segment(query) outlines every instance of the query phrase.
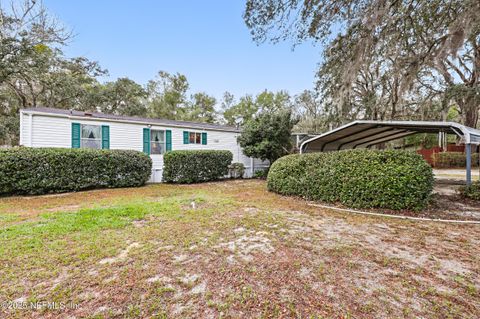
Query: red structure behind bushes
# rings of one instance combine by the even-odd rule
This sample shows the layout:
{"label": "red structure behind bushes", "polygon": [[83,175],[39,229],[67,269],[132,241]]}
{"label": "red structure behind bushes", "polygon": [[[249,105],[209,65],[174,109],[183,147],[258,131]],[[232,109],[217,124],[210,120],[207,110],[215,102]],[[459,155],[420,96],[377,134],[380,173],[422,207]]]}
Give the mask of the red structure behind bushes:
{"label": "red structure behind bushes", "polygon": [[[440,146],[435,147],[428,149],[423,149],[417,150],[417,153],[421,155],[432,167],[440,168],[459,167],[465,167],[466,158],[465,155],[465,145],[448,144],[445,153]],[[474,166],[478,165],[478,155],[476,152],[475,146],[472,146],[472,163]]]}

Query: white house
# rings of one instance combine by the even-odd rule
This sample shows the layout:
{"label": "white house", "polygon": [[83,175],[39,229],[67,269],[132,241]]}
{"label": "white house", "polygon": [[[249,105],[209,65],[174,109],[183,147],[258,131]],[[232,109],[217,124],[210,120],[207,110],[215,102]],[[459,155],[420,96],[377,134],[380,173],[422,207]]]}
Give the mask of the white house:
{"label": "white house", "polygon": [[106,149],[118,149],[143,151],[151,156],[153,164],[150,182],[161,182],[163,167],[163,154],[168,150],[230,150],[233,155],[233,162],[242,162],[245,166],[245,176],[250,178],[256,170],[267,168],[268,163],[245,156],[237,141],[240,131],[234,127],[212,124],[122,116],[41,107],[20,110],[20,145],[31,147],[91,148]]}

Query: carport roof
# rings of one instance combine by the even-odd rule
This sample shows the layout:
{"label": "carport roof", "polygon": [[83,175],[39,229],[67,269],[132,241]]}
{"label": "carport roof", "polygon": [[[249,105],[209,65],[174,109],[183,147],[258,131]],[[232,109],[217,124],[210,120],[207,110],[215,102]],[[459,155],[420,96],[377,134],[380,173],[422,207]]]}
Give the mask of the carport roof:
{"label": "carport roof", "polygon": [[364,148],[401,138],[418,133],[435,133],[444,132],[448,134],[454,134],[460,137],[462,143],[469,144],[480,144],[480,131],[476,129],[453,122],[415,121],[379,121],[359,120],[347,124],[336,129],[314,137],[307,140],[302,143],[301,148],[301,152],[314,152],[333,151],[345,149]]}

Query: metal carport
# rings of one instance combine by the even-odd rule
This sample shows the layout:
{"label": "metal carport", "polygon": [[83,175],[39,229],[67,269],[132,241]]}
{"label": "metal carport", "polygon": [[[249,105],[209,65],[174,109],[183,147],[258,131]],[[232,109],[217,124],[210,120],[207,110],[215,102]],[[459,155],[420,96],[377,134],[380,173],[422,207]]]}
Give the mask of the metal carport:
{"label": "metal carport", "polygon": [[471,145],[480,145],[480,131],[476,129],[453,122],[415,121],[381,121],[359,120],[347,124],[336,129],[314,137],[307,140],[302,143],[300,149],[300,153],[336,151],[347,149],[364,148],[368,148],[375,145],[391,141],[415,134],[420,133],[437,133],[444,137],[447,134],[455,134],[460,138],[460,142],[466,145],[465,149],[466,155],[466,180],[467,184],[471,184]]}

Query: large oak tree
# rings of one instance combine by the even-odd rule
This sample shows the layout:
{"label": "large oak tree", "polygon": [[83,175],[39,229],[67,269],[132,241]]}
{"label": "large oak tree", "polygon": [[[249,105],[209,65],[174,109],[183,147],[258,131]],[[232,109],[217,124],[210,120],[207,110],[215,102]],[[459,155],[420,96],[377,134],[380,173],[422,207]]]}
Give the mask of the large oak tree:
{"label": "large oak tree", "polygon": [[[477,126],[480,97],[480,4],[479,0],[407,0],[403,1],[371,0],[325,0],[321,1],[313,0],[248,0],[244,16],[247,26],[251,29],[254,39],[259,42],[270,40],[274,42],[291,38],[295,44],[308,40],[319,41],[325,46],[324,59],[319,71],[319,87],[325,103],[340,122],[352,117],[371,118],[423,118],[445,114],[451,102],[458,109],[465,124],[471,126]],[[436,111],[427,110],[426,105]]]}

